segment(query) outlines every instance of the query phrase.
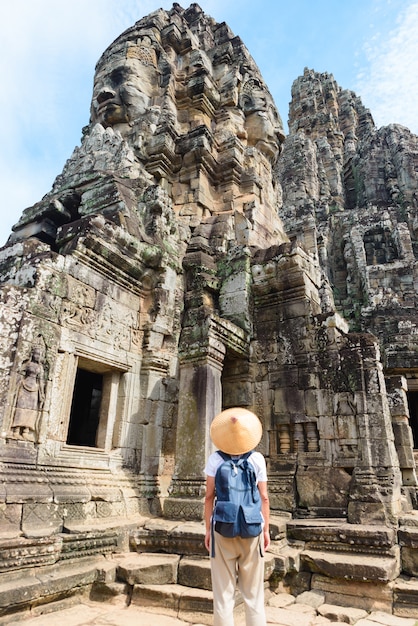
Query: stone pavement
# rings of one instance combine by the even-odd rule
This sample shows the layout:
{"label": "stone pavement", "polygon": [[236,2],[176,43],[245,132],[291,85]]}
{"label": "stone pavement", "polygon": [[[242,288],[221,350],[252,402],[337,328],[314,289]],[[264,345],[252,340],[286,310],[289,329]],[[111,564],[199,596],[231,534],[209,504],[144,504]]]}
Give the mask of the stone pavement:
{"label": "stone pavement", "polygon": [[[209,615],[201,616],[202,621],[196,621],[191,617],[165,614],[163,606],[159,609],[132,605],[128,607],[120,603],[114,604],[90,601],[84,598],[79,598],[76,605],[33,617],[28,614],[15,618],[0,618],[0,623],[9,626],[66,626],[206,626],[213,623]],[[315,592],[305,592],[296,598],[288,593],[273,594],[267,601],[267,624],[278,626],[342,626],[348,624],[359,626],[418,626],[418,619],[399,617],[379,611],[367,612],[361,609],[325,604],[318,605],[318,597],[315,597]],[[242,612],[235,617],[235,626],[245,626],[245,618]],[[38,613],[43,608],[38,607]]]}

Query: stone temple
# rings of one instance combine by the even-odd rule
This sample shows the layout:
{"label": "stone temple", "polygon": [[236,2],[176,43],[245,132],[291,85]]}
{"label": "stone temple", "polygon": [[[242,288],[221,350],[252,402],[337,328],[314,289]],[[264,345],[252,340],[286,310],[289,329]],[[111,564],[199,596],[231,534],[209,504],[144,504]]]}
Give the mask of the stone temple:
{"label": "stone temple", "polygon": [[[96,65],[89,126],[47,195],[23,212],[0,255],[0,614],[25,611],[85,587],[117,585],[117,580],[99,576],[96,561],[110,563],[114,555],[149,551],[202,554],[204,462],[211,449],[208,426],[220,409],[241,405],[256,412],[265,427],[260,449],[268,459],[274,564],[270,587],[322,592],[327,601],[369,609],[377,608],[399,616],[418,617],[418,487],[416,469],[418,442],[418,137],[398,124],[377,129],[371,114],[353,92],[340,88],[332,76],[308,69],[293,83],[287,137],[270,92],[246,47],[225,23],[217,23],[195,3],[185,10],[176,3],[170,11],[159,10],[135,23],[109,46]],[[51,591],[39,582],[46,571],[60,581]],[[79,581],[73,568],[90,572]]]}

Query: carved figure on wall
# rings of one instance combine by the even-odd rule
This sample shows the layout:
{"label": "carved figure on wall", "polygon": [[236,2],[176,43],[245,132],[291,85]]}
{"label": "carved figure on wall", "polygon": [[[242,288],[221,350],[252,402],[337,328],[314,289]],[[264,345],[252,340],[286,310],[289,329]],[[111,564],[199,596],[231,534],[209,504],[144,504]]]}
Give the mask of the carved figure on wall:
{"label": "carved figure on wall", "polygon": [[42,354],[39,345],[32,348],[30,359],[24,365],[20,380],[17,386],[15,397],[16,401],[14,407],[13,419],[11,429],[13,439],[22,439],[30,441],[36,441],[39,412],[43,407],[45,397],[44,390],[44,368],[41,360]]}

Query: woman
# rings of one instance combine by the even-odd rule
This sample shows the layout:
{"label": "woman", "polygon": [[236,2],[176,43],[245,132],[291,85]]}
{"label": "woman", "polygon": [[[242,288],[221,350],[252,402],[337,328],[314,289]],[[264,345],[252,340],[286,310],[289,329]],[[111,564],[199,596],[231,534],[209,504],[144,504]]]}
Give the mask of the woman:
{"label": "woman", "polygon": [[269,525],[269,501],[267,483],[266,463],[262,453],[253,451],[262,437],[262,426],[257,416],[248,410],[241,408],[233,408],[224,411],[215,417],[211,425],[210,435],[214,444],[220,451],[229,455],[233,464],[237,464],[240,458],[250,453],[246,458],[254,475],[261,501],[262,527],[261,533],[255,537],[244,537],[240,536],[226,537],[219,533],[213,525],[213,513],[216,495],[215,483],[217,471],[224,462],[224,458],[217,451],[210,455],[205,468],[206,480],[205,511],[206,534],[205,545],[211,556],[211,567],[214,614],[214,626],[234,626],[233,613],[235,592],[237,584],[245,604],[246,626],[265,626],[266,622],[264,603],[264,552],[270,546]]}

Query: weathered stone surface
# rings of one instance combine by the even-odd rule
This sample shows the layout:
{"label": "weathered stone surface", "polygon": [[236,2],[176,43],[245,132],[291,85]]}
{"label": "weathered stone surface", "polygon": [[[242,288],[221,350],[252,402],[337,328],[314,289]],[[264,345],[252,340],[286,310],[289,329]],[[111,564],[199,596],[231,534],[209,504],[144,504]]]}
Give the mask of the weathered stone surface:
{"label": "weathered stone surface", "polygon": [[320,520],[316,521],[308,520],[295,520],[288,521],[288,537],[300,541],[304,541],[309,548],[318,549],[324,548],[337,550],[347,546],[354,546],[358,552],[375,553],[377,547],[380,554],[392,555],[393,547],[396,542],[396,534],[395,529],[379,525],[372,525],[348,524],[344,521],[337,519]]}
{"label": "weathered stone surface", "polygon": [[160,551],[168,553],[187,554],[192,554],[206,556],[207,551],[204,545],[204,540],[205,528],[203,522],[191,522],[187,523],[177,520],[176,521],[163,519],[149,522],[145,524],[143,528],[137,530],[131,533],[130,538],[130,548],[139,552],[146,551]]}
{"label": "weathered stone surface", "polygon": [[96,579],[96,568],[99,563],[95,559],[87,560],[78,564],[57,564],[52,567],[39,568],[36,573],[14,576],[9,573],[0,576],[0,608],[1,614],[9,613],[12,608],[20,610],[27,608],[33,605],[45,603],[78,591],[85,589],[89,590]]}
{"label": "weathered stone surface", "polygon": [[118,558],[117,575],[119,579],[125,581],[131,585],[140,584],[148,585],[151,584],[158,584],[163,585],[177,582],[178,572],[178,568],[180,557],[176,555],[165,555],[146,553],[141,554],[129,554]]}
{"label": "weathered stone surface", "polygon": [[302,614],[303,615],[311,615],[312,617],[316,617],[317,613],[316,609],[312,606],[310,604],[306,604],[302,601],[298,603],[287,607],[286,606],[287,610]]}
{"label": "weathered stone surface", "polygon": [[346,511],[348,502],[348,490],[351,477],[346,471],[333,468],[303,468],[298,470],[296,476],[296,480],[300,506],[309,510],[314,510],[319,506],[322,512],[328,510],[331,515],[336,511]]}
{"label": "weathered stone surface", "polygon": [[382,583],[361,581],[334,579],[316,574],[313,574],[311,584],[313,590],[317,590],[324,593],[326,598],[326,603],[362,609],[369,611],[385,611],[392,614],[393,592],[392,588],[397,582],[388,584]]}
{"label": "weathered stone surface", "polygon": [[[132,606],[128,608],[120,606],[109,606],[105,604],[96,602],[89,602],[86,598],[82,602],[78,602],[76,606],[65,606],[57,612],[46,613],[43,606],[44,613],[38,613],[37,617],[35,608],[34,613],[24,617],[24,622],[31,626],[55,626],[58,620],[62,626],[85,626],[86,623],[97,626],[134,626],[139,623],[142,626],[177,626],[184,626],[184,620],[173,616],[164,615],[162,612],[154,611],[150,608],[145,609],[141,607]],[[198,622],[202,624],[209,622]]]}
{"label": "weathered stone surface", "polygon": [[397,558],[377,557],[363,555],[340,553],[313,551],[308,550],[301,553],[301,562],[303,566],[311,571],[325,575],[331,578],[348,579],[386,582],[392,580],[399,575],[399,563]]}
{"label": "weathered stone surface", "polygon": [[325,603],[325,596],[323,593],[316,591],[309,591],[301,593],[296,599],[296,603],[298,604],[300,603],[308,605],[316,609]]}
{"label": "weathered stone surface", "polygon": [[413,617],[418,619],[417,615],[418,589],[418,580],[414,577],[412,578],[403,576],[395,580],[393,596],[394,596],[393,613],[398,616],[405,617]]}
{"label": "weathered stone surface", "polygon": [[371,626],[376,624],[380,624],[383,626],[415,626],[416,622],[414,619],[411,619],[399,617],[380,612],[372,612],[367,618],[361,619],[356,623],[360,626]]}
{"label": "weathered stone surface", "polygon": [[344,608],[339,606],[327,604],[322,604],[324,605],[318,607],[318,613],[329,619],[333,622],[337,621],[351,624],[355,624],[361,619],[367,616],[367,612],[365,610],[353,608]]}
{"label": "weathered stone surface", "polygon": [[26,538],[15,536],[9,539],[4,536],[0,544],[0,572],[7,572],[54,564],[58,561],[62,550],[62,546],[63,542],[61,537]]}
{"label": "weathered stone surface", "polygon": [[287,610],[287,609],[268,606],[266,608],[266,616],[268,622],[280,624],[283,626],[313,626],[316,617]]}
{"label": "weathered stone surface", "polygon": [[125,606],[128,604],[128,600],[131,590],[130,584],[116,581],[114,582],[95,582],[90,593],[90,599],[94,601],[107,603],[113,606]]}
{"label": "weathered stone surface", "polygon": [[278,608],[285,608],[295,603],[296,599],[292,594],[286,593],[276,593],[268,600],[268,605]]}
{"label": "weathered stone surface", "polygon": [[[351,582],[343,592],[341,580],[373,581],[379,591],[355,598],[374,608],[391,605],[386,590],[400,571],[416,575],[414,523],[398,523],[417,502],[415,456],[418,347],[417,284],[417,137],[397,124],[376,130],[372,116],[355,94],[338,86],[332,75],[307,69],[293,84],[287,138],[269,90],[248,50],[224,23],[216,23],[195,3],[185,10],[177,4],[140,19],[105,50],[96,67],[89,122],[78,145],[44,198],[24,211],[0,256],[0,532],[10,542],[0,542],[0,563],[11,569],[123,552],[128,549],[207,556],[203,543],[204,465],[212,446],[209,435],[211,419],[222,408],[237,405],[256,411],[264,427],[259,449],[267,457],[271,509],[302,521],[300,525],[272,521],[273,550],[266,560],[266,579],[272,571],[298,592],[312,589],[343,598],[363,588]],[[128,564],[117,571],[133,584],[143,573]],[[190,612],[207,605],[191,593]],[[111,571],[99,574],[112,594]],[[146,518],[163,515],[173,519],[145,523]],[[180,591],[169,610],[180,610]],[[159,568],[149,567],[151,579]]]}
{"label": "weathered stone surface", "polygon": [[178,583],[186,586],[209,590],[212,590],[210,562],[208,559],[194,559],[182,558],[179,564],[178,575]]}

